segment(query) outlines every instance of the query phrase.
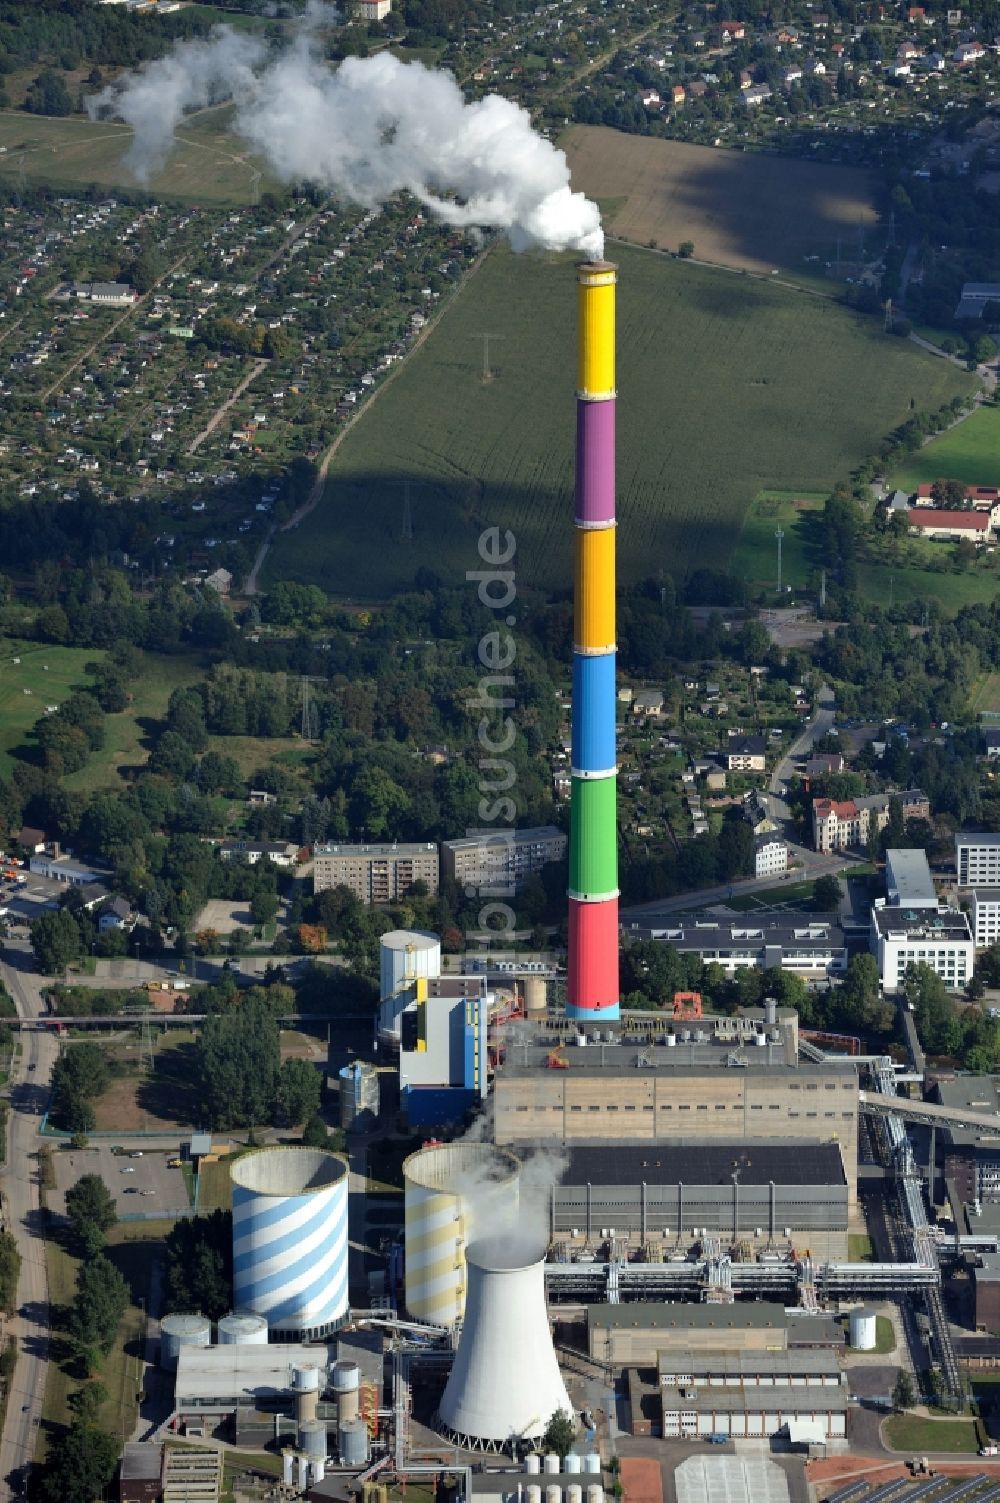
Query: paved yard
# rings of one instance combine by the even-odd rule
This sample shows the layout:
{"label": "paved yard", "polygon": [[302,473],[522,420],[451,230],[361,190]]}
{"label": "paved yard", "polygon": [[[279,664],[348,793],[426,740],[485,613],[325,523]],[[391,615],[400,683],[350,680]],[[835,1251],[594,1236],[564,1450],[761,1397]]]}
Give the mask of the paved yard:
{"label": "paved yard", "polygon": [[112,1154],[108,1144],[79,1150],[54,1148],[52,1155],[57,1189],[50,1193],[49,1204],[54,1214],[65,1215],[65,1192],[84,1175],[96,1173],[101,1177],[114,1197],[118,1216],[123,1217],[139,1214],[162,1217],[186,1213],[191,1206],[181,1169],[168,1167],[168,1160],[174,1153],[146,1151],[138,1158]]}

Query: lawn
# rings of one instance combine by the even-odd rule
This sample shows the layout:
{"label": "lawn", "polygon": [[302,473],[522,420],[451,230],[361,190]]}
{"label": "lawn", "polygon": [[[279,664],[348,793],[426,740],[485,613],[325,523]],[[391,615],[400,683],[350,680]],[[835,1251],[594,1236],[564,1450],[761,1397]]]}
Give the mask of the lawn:
{"label": "lawn", "polygon": [[[139,1233],[134,1227],[114,1226],[107,1237],[107,1255],[128,1281],[133,1299],[120,1325],[115,1345],[102,1363],[99,1376],[109,1395],[98,1414],[98,1423],[113,1434],[131,1436],[137,1414],[144,1315],[138,1301],[148,1302],[154,1263],[162,1249],[162,1239],[173,1223],[150,1221]],[[67,1422],[69,1396],[80,1384],[80,1377],[67,1371],[68,1352],[60,1310],[72,1303],[79,1260],[54,1239],[45,1242],[50,1301],[54,1308],[54,1330],[38,1445],[37,1460],[44,1460],[50,1436]]]}
{"label": "lawn", "polygon": [[[919,484],[947,478],[962,481],[967,484],[1000,485],[1000,407],[984,406],[979,408],[968,418],[931,441],[910,457],[889,480],[889,486],[914,491]],[[922,399],[920,406],[930,411],[934,405]]]}
{"label": "lawn", "polygon": [[199,1214],[206,1214],[214,1209],[231,1210],[231,1186],[230,1169],[234,1155],[224,1159],[200,1162],[197,1183],[197,1193],[196,1208]]}
{"label": "lawn", "polygon": [[292,772],[300,771],[304,763],[315,760],[317,753],[315,747],[296,738],[237,736],[213,736],[209,738],[209,747],[223,756],[232,758],[238,763],[242,777],[248,777],[263,768],[271,761],[280,761]]}
{"label": "lawn", "polygon": [[865,1261],[874,1261],[873,1246],[871,1240],[867,1234],[848,1234],[848,1260],[852,1262]]}
{"label": "lawn", "polygon": [[886,1444],[896,1451],[920,1454],[930,1452],[977,1453],[978,1446],[975,1423],[966,1419],[932,1419],[908,1414],[892,1415],[883,1425],[883,1434]]}
{"label": "lawn", "polygon": [[1000,714],[1000,673],[987,673],[979,677],[970,700],[970,709],[973,714],[995,716]]}
{"label": "lawn", "polygon": [[[777,285],[623,246],[614,248],[620,264],[618,406],[619,578],[625,583],[664,570],[728,566],[750,501],[766,489],[809,496],[826,492],[907,415],[912,392],[930,409],[971,388],[969,377],[844,308]],[[484,529],[498,524],[515,532],[517,587],[568,587],[571,576],[575,361],[575,280],[571,257],[516,257],[499,247],[468,280],[425,343],[347,435],[333,463],[321,504],[304,525],[278,537],[265,563],[265,583],[292,578],[322,585],[336,595],[378,598],[408,586],[420,565],[432,567],[450,585],[481,565],[476,545]],[[491,381],[481,379],[483,332],[504,335],[490,345]],[[406,485],[411,501],[413,538],[400,541]]]}
{"label": "lawn", "polygon": [[152,723],[165,717],[170,696],[176,688],[195,683],[203,675],[196,659],[187,655],[167,656],[144,653],[141,673],[129,686],[131,701],[126,710],[106,717],[104,723],[106,737],[105,746],[99,754],[91,757],[85,767],[62,779],[63,785],[73,792],[88,793],[98,788],[121,786],[120,779],[125,770],[144,766],[150,753]]}
{"label": "lawn", "polygon": [[745,581],[749,597],[762,587],[774,589],[777,579],[777,541],[774,533],[780,528],[782,532],[782,582],[796,589],[805,588],[822,563],[821,520],[826,494],[799,495],[774,491],[764,491],[754,498],[745,515],[743,527],[729,563],[730,571]]}
{"label": "lawn", "polygon": [[85,671],[85,665],[102,657],[101,651],[44,645],[5,637],[0,644],[0,772],[8,773],[12,765],[11,751],[25,743],[28,733],[44,713],[48,704],[59,704],[78,688],[86,687],[90,680]]}
{"label": "lawn", "polygon": [[[953,615],[965,605],[991,602],[1000,591],[1000,576],[994,568],[975,568],[966,572],[955,573],[884,562],[860,561],[856,567],[859,591],[865,598],[899,605],[917,601],[921,602],[936,601],[946,615]],[[942,556],[947,556],[947,551],[942,546]]]}
{"label": "lawn", "polygon": [[153,1068],[151,1073],[135,1069],[126,1074],[112,1078],[107,1090],[95,1101],[96,1131],[179,1131],[200,1127],[202,1123],[201,1106],[198,1093],[195,1045],[191,1034],[179,1031],[166,1033],[153,1053]]}
{"label": "lawn", "polygon": [[[6,149],[0,156],[0,183],[18,176],[23,162],[26,183],[70,188],[94,184],[103,189],[119,186],[135,186],[135,179],[122,161],[133,134],[128,127],[116,122],[93,122],[81,116],[60,117],[30,116],[14,111],[0,111],[0,146]],[[252,200],[252,175],[255,166],[245,145],[225,132],[225,121],[202,115],[177,127],[176,144],[164,169],[151,180],[150,188],[158,197],[203,202],[249,204]],[[273,185],[266,175],[261,181],[261,192]]]}

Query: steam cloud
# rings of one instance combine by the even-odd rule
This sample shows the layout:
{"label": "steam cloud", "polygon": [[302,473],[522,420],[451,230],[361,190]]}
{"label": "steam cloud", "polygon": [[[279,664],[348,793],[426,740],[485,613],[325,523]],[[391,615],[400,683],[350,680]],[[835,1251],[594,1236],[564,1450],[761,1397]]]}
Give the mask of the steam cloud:
{"label": "steam cloud", "polygon": [[405,64],[386,52],[367,59],[349,58],[332,68],[316,56],[308,28],[276,56],[257,40],[221,27],[208,42],[189,42],[111,86],[87,102],[91,118],[117,116],[133,128],[134,138],[127,160],[139,179],[145,181],[167,161],[176,128],[186,112],[232,98],[236,107],[234,127],[282,181],[312,183],[366,208],[377,208],[403,189],[444,222],[457,227],[493,227],[504,231],[514,249],[579,250],[592,259],[603,255],[599,208],[582,194],[572,192],[566,155],[533,130],[528,111],[496,94],[468,103],[451,75],[414,62]]}

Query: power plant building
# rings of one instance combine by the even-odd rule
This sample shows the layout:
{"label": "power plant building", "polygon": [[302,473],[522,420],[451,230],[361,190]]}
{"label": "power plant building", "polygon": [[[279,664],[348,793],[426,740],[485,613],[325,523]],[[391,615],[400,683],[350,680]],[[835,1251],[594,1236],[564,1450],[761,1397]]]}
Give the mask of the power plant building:
{"label": "power plant building", "polygon": [[392,998],[393,1026],[398,1027],[400,1103],[410,1126],[442,1125],[459,1120],[466,1111],[484,1101],[488,1089],[487,1048],[490,996],[483,976],[418,978],[411,989]]}
{"label": "power plant building", "polygon": [[622,1042],[616,1030],[606,1030],[612,1041],[564,1046],[556,1038],[536,1036],[536,1042],[508,1042],[494,1077],[495,1142],[509,1147],[557,1142],[567,1147],[672,1144],[766,1146],[778,1139],[831,1145],[839,1151],[852,1209],[856,1201],[858,1126],[858,1076],[850,1058],[828,1058],[821,1063],[800,1062],[791,1026],[761,1032],[734,1038],[734,1028],[747,1020],[701,1019],[702,1026],[664,1035],[660,1042]]}
{"label": "power plant building", "polygon": [[518,889],[528,877],[539,872],[547,864],[564,860],[569,846],[566,834],[553,825],[527,829],[485,830],[440,843],[442,875],[464,886]]}
{"label": "power plant building", "polygon": [[288,1341],[322,1337],[335,1329],[346,1313],[348,1302],[348,1247],[347,1236],[348,1176],[346,1160],[318,1148],[273,1147],[254,1150],[236,1160],[231,1167],[233,1220],[234,1305],[242,1311],[266,1317],[273,1341]]}
{"label": "power plant building", "polygon": [[375,906],[391,904],[407,896],[417,881],[423,883],[432,896],[439,891],[439,858],[437,845],[432,842],[363,845],[331,843],[316,846],[314,850],[314,893],[345,885],[362,903]]}
{"label": "power plant building", "polygon": [[574,609],[567,973],[567,1015],[594,1022],[619,1018],[616,700],[616,474],[616,385],[615,362],[616,267],[599,260],[578,266],[578,343]]}
{"label": "power plant building", "polygon": [[743,969],[777,967],[804,978],[817,980],[837,978],[846,973],[848,961],[848,940],[838,915],[795,915],[785,911],[757,912],[740,919],[722,918],[706,911],[682,915],[649,913],[629,926],[630,938],[668,943],[682,955],[697,955],[705,964],[719,964],[730,978]]}

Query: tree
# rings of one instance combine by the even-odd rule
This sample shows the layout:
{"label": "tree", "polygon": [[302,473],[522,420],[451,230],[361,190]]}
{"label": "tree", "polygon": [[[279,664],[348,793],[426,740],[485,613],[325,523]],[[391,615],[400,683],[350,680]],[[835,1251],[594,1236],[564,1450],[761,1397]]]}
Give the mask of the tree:
{"label": "tree", "polygon": [[302,1134],[301,1141],[303,1146],[318,1148],[328,1148],[330,1144],[330,1135],[324,1119],[317,1111],[311,1115],[305,1123]]}
{"label": "tree", "polygon": [[102,1094],[108,1085],[109,1074],[105,1056],[98,1045],[86,1041],[63,1050],[56,1062],[52,1074],[52,1118],[57,1125],[72,1133],[88,1133],[95,1127],[95,1115],[90,1103],[92,1099]]}
{"label": "tree", "polygon": [[178,1221],[166,1238],[166,1273],[167,1307],[176,1311],[198,1312],[213,1320],[221,1318],[232,1307],[232,1213],[216,1210],[205,1216],[199,1216]]}
{"label": "tree", "polygon": [[6,1315],[13,1315],[17,1305],[16,1299],[21,1260],[13,1234],[5,1230],[0,1233],[0,1308]]}
{"label": "tree", "polygon": [[281,1065],[278,1083],[278,1104],[285,1121],[290,1125],[301,1123],[313,1117],[318,1111],[321,1095],[321,1085],[319,1073],[310,1061],[303,1059],[289,1058]]}
{"label": "tree", "polygon": [[117,1219],[113,1197],[99,1174],[86,1174],[66,1192],[66,1213],[84,1253],[89,1257],[98,1253],[104,1244],[106,1234],[116,1223]]}
{"label": "tree", "polygon": [[64,81],[49,68],[38,75],[29,88],[25,100],[24,108],[31,113],[55,116],[66,116],[72,112],[72,100]]}
{"label": "tree", "polygon": [[814,886],[813,901],[813,906],[816,912],[833,912],[838,909],[843,895],[843,889],[837,877],[832,874],[825,874],[817,879]]}
{"label": "tree", "polygon": [[76,1420],[63,1434],[58,1434],[50,1441],[47,1461],[42,1481],[42,1493],[47,1503],[93,1503],[94,1499],[102,1496],[115,1471],[118,1459],[118,1442],[114,1436],[83,1420]]}
{"label": "tree", "polygon": [[77,1293],[70,1311],[69,1334],[75,1355],[90,1372],[98,1365],[100,1354],[107,1355],[113,1345],[118,1328],[130,1301],[129,1289],[125,1279],[104,1254],[98,1254],[81,1264],[77,1276]]}
{"label": "tree", "polygon": [[197,1049],[198,1072],[202,1096],[212,1125],[217,1128],[251,1127],[269,1122],[274,1110],[280,1060],[279,1031],[265,1000],[248,998],[240,1008],[210,1017],[205,1022]]}
{"label": "tree", "polygon": [[892,1402],[894,1407],[899,1410],[910,1408],[916,1401],[916,1391],[912,1377],[908,1371],[901,1368],[898,1372],[892,1392]]}
{"label": "tree", "polygon": [[693,255],[695,247],[693,242],[688,239],[680,243],[678,250],[678,257],[685,259],[689,258]]}
{"label": "tree", "polygon": [[564,1458],[572,1447],[576,1432],[576,1427],[572,1414],[565,1410],[555,1410],[550,1418],[539,1444],[542,1451],[554,1453]]}
{"label": "tree", "polygon": [[263,887],[256,890],[251,898],[250,905],[251,916],[255,925],[263,927],[273,921],[278,911],[279,903],[278,897],[273,889]]}
{"label": "tree", "polygon": [[79,959],[82,953],[83,943],[80,927],[71,912],[61,909],[54,912],[44,913],[31,925],[31,945],[40,969],[47,975],[60,974],[72,963]]}

